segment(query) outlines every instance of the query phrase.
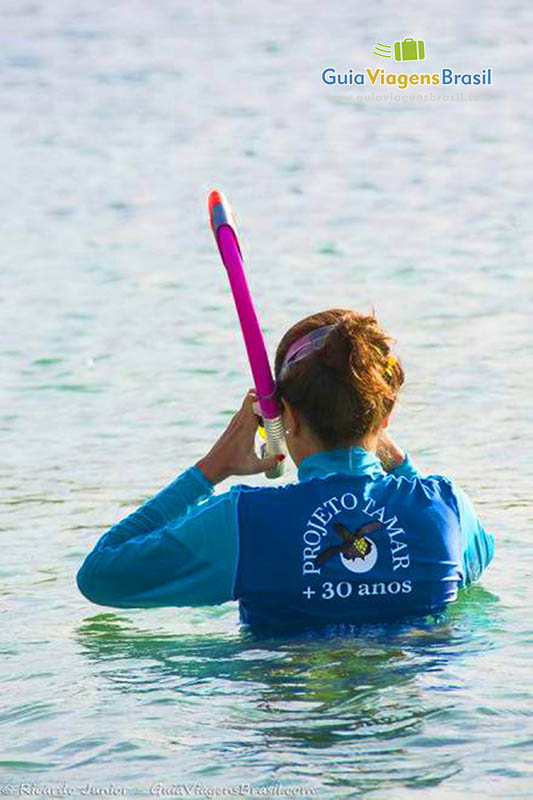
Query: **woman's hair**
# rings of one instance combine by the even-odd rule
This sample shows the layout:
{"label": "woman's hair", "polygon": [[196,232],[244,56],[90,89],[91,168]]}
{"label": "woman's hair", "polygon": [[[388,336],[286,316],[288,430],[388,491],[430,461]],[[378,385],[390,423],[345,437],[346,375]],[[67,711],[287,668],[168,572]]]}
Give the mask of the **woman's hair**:
{"label": "woman's hair", "polygon": [[[396,357],[391,357],[391,338],[383,331],[374,315],[365,315],[350,310],[332,309],[308,316],[289,329],[278,344],[275,361],[275,372],[279,396],[284,398],[301,413],[311,432],[328,449],[347,446],[369,434],[377,432],[394,405],[400,388],[404,381],[404,372]],[[323,343],[299,360],[296,356],[292,364],[290,353],[288,364],[283,366],[289,348],[303,336],[323,326],[332,326]]]}

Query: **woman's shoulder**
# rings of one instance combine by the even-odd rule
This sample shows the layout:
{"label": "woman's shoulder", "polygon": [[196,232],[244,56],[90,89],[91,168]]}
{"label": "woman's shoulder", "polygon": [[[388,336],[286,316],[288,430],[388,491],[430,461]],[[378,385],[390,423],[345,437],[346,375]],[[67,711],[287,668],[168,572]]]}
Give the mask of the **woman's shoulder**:
{"label": "woman's shoulder", "polygon": [[460,491],[458,484],[452,477],[441,474],[430,474],[426,475],[418,474],[407,477],[403,476],[397,476],[391,473],[387,473],[385,477],[385,482],[394,490],[406,495],[413,494],[417,496],[424,497],[429,501],[434,502],[440,499],[449,504],[451,503],[455,505],[457,496]]}
{"label": "woman's shoulder", "polygon": [[303,485],[296,481],[292,481],[282,484],[278,484],[270,486],[266,485],[259,485],[257,486],[245,484],[236,484],[231,487],[230,491],[235,497],[244,496],[273,498],[282,497],[297,490]]}
{"label": "woman's shoulder", "polygon": [[292,497],[309,493],[314,494],[317,490],[321,493],[326,488],[350,486],[366,495],[375,493],[377,495],[383,494],[415,498],[433,503],[443,501],[448,505],[457,506],[457,497],[461,491],[454,479],[445,475],[437,474],[404,476],[387,473],[380,476],[358,475],[341,472],[320,476],[315,476],[302,481],[295,480],[273,486],[240,484],[233,485],[230,491],[236,501],[242,496],[253,501],[282,502]]}

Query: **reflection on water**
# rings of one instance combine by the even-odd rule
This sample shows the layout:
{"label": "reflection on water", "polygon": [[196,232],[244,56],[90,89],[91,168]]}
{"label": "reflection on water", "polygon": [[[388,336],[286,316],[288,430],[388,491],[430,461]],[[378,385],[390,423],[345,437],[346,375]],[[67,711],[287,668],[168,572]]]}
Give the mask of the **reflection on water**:
{"label": "reflection on water", "polygon": [[[226,634],[180,635],[137,628],[130,618],[106,612],[87,619],[77,628],[77,640],[84,657],[90,661],[92,674],[105,691],[131,694],[150,711],[150,718],[162,720],[171,752],[186,747],[190,735],[195,743],[194,765],[229,748],[242,767],[254,767],[270,784],[289,751],[295,772],[341,793],[344,787],[362,791],[381,786],[385,780],[412,787],[436,784],[461,770],[469,736],[446,731],[454,715],[454,684],[449,679],[460,664],[492,649],[491,628],[498,623],[497,598],[479,586],[466,591],[440,624],[429,620],[417,627],[402,625],[363,628],[351,635],[306,635],[290,638],[262,638],[243,631]],[[428,728],[439,730],[431,745],[447,753],[431,760],[416,741],[427,737]],[[211,714],[224,721],[223,730],[217,730],[217,742],[202,735],[202,728],[211,726]]]}

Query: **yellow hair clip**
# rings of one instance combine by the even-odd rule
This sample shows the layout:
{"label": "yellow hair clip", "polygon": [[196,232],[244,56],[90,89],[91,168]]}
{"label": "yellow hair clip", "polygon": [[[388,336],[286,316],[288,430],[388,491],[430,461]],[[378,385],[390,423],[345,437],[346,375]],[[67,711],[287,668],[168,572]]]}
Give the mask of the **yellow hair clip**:
{"label": "yellow hair clip", "polygon": [[384,372],[387,376],[392,377],[393,371],[392,373],[392,368],[398,363],[398,359],[393,355],[390,355],[387,361],[386,367]]}

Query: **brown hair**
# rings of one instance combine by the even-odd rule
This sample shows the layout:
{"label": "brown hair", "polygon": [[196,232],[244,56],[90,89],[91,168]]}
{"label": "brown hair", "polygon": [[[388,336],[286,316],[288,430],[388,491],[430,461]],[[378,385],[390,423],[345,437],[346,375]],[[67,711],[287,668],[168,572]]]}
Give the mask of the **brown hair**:
{"label": "brown hair", "polygon": [[[312,433],[329,449],[349,445],[370,433],[375,433],[394,406],[400,388],[404,381],[404,372],[398,360],[391,360],[390,337],[383,331],[374,315],[366,315],[350,310],[332,309],[308,316],[289,329],[278,344],[275,361],[275,372],[279,396],[284,398],[301,413]],[[291,366],[281,379],[280,373],[288,349],[298,339],[313,330],[334,324],[322,346]]]}

